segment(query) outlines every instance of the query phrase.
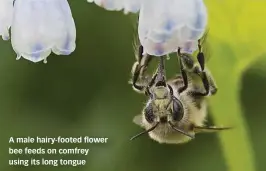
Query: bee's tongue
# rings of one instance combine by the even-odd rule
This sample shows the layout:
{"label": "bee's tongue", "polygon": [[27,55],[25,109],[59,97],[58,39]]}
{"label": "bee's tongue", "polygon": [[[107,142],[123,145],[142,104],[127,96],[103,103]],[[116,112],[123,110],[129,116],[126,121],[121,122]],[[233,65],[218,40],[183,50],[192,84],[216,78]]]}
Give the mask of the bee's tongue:
{"label": "bee's tongue", "polygon": [[155,86],[157,87],[158,86],[162,86],[166,87],[165,74],[164,61],[163,57],[160,57],[159,65],[158,67],[157,76],[155,82],[156,82]]}
{"label": "bee's tongue", "polygon": [[163,81],[158,81],[155,86],[157,87],[162,86],[166,87],[166,83],[163,79]]}

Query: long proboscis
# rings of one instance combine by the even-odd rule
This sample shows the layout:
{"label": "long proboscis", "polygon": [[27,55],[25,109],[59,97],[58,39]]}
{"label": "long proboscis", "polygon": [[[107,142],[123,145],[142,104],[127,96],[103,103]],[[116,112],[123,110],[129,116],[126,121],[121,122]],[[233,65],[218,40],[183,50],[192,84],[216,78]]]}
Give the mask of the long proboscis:
{"label": "long proboscis", "polygon": [[175,127],[171,122],[168,122],[169,124],[172,128],[173,129],[178,132],[189,137],[193,139],[195,138],[195,136],[188,133],[180,129]]}
{"label": "long proboscis", "polygon": [[165,69],[165,65],[164,56],[162,56],[159,58],[159,62],[157,70],[157,75],[155,81],[155,85],[158,86],[165,86],[166,88],[166,80],[165,76],[166,78]]}
{"label": "long proboscis", "polygon": [[133,140],[144,134],[148,133],[152,131],[158,126],[159,122],[157,122],[156,125],[155,125],[149,129],[139,133],[131,138],[129,139],[132,140]]}

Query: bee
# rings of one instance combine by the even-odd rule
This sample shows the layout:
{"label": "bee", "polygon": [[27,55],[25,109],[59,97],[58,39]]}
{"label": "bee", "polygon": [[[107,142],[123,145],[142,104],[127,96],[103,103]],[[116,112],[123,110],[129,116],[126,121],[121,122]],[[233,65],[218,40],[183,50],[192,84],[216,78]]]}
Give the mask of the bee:
{"label": "bee", "polygon": [[[165,66],[165,56],[157,57],[153,57],[149,55],[143,55],[143,47],[140,46],[138,51],[137,60],[133,65],[132,70],[132,77],[131,82],[132,86],[135,91],[146,95],[148,98],[147,102],[141,114],[134,117],[133,122],[141,127],[146,129],[130,139],[132,140],[144,134],[148,133],[150,138],[160,143],[175,144],[185,143],[195,138],[195,133],[210,132],[216,132],[222,130],[230,129],[230,127],[218,127],[205,125],[205,123],[207,112],[207,104],[206,100],[208,96],[214,95],[218,90],[214,80],[209,71],[205,67],[205,58],[201,48],[200,40],[197,48],[199,49],[197,56],[198,62],[195,62],[191,54],[181,53],[180,47],[177,52],[178,62],[180,66],[180,74],[168,80],[166,79]],[[146,73],[149,63],[154,58],[159,59],[157,70],[151,78]],[[201,82],[197,83],[191,75],[197,76]]]}

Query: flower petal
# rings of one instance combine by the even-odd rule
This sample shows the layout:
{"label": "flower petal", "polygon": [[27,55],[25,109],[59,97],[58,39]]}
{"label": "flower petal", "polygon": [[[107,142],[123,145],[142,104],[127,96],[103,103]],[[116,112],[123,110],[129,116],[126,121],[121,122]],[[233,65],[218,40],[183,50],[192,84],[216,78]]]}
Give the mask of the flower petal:
{"label": "flower petal", "polygon": [[9,38],[9,29],[11,25],[12,21],[13,13],[13,0],[0,0],[0,36],[2,36],[3,40],[8,40]]}
{"label": "flower petal", "polygon": [[140,10],[141,2],[144,0],[86,0],[91,3],[93,2],[99,6],[106,9],[106,10],[115,11],[119,11],[123,9],[125,14],[130,13],[128,12],[136,13]]}
{"label": "flower petal", "polygon": [[185,51],[190,53],[194,52],[196,48],[195,44],[198,40],[204,33],[207,22],[207,12],[204,4],[202,0],[169,0],[166,4],[164,0],[144,0],[141,8],[139,18],[139,25],[138,29],[139,37],[140,41],[144,48],[145,52],[151,55],[159,56],[167,54],[176,51],[179,46]]}
{"label": "flower petal", "polygon": [[[55,3],[57,9],[60,9],[61,13],[60,18],[56,18],[58,19],[53,22],[55,22],[54,25],[60,34],[58,34],[58,36],[55,42],[55,46],[53,48],[53,52],[58,55],[68,55],[72,53],[75,50],[76,46],[75,39],[76,41],[76,30],[74,20],[72,16],[71,10],[67,1],[65,0],[57,0]],[[61,25],[56,23],[62,22],[60,21],[63,21]]]}
{"label": "flower petal", "polygon": [[16,0],[14,7],[14,17],[11,30],[12,36],[12,45],[18,56],[22,56],[27,59],[33,62],[38,62],[47,58],[50,54],[52,50],[57,54],[62,54],[67,55],[75,50],[75,45],[76,31],[74,22],[71,13],[67,0]]}
{"label": "flower petal", "polygon": [[117,11],[122,9],[123,7],[123,1],[125,0],[88,0],[88,2],[93,2],[99,6],[106,9],[107,10],[117,10]]}
{"label": "flower petal", "polygon": [[141,5],[142,1],[145,1],[143,0],[124,0],[124,13],[126,14],[130,12],[135,13],[139,12]]}

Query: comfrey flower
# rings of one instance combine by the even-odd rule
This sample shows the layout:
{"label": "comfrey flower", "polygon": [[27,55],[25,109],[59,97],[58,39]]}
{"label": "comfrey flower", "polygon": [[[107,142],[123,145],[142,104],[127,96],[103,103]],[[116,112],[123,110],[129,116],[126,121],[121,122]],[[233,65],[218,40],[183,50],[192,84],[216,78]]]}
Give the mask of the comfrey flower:
{"label": "comfrey flower", "polygon": [[130,12],[134,13],[139,12],[142,1],[146,1],[144,0],[86,0],[91,3],[93,2],[99,6],[105,8],[106,10],[117,11],[124,10],[125,15],[126,14]]}
{"label": "comfrey flower", "polygon": [[160,56],[168,54],[176,51],[180,47],[182,52],[193,53],[197,48],[198,40],[204,34],[207,23],[207,11],[203,0],[133,0],[86,0],[89,2],[95,2],[99,6],[103,7],[107,10],[111,10],[116,11],[124,9],[124,13],[133,12],[139,12],[138,32],[140,41],[144,49],[144,53],[156,56]]}
{"label": "comfrey flower", "polygon": [[9,29],[11,25],[12,21],[13,13],[13,0],[0,0],[0,36],[2,36],[3,40],[8,40],[9,38]]}
{"label": "comfrey flower", "polygon": [[58,55],[68,55],[74,51],[76,46],[75,39],[76,41],[76,30],[74,21],[72,17],[72,13],[67,0],[15,0],[14,7],[13,21],[11,27],[11,40],[14,51],[17,53],[17,59],[22,57],[33,62],[38,62],[44,60],[46,63],[46,58],[50,55],[51,51]]}
{"label": "comfrey flower", "polygon": [[144,51],[150,55],[159,56],[165,55],[176,51],[180,47],[183,52],[189,53],[193,53],[197,48],[198,39],[202,36],[205,30],[207,23],[207,11],[205,6],[203,0],[167,0],[167,4],[165,0],[143,0],[143,2],[140,10],[139,19],[138,32],[140,41],[144,48]]}

